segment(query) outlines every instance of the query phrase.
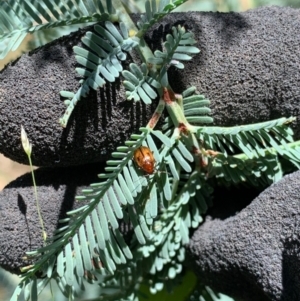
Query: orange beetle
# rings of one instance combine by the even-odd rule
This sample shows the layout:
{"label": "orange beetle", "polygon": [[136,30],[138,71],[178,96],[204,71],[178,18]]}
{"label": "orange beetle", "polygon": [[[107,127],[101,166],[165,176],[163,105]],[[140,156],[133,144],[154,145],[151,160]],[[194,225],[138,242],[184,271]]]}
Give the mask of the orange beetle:
{"label": "orange beetle", "polygon": [[141,146],[135,150],[134,155],[134,160],[138,167],[148,174],[152,174],[154,173],[155,161],[152,151],[147,147],[143,146]]}

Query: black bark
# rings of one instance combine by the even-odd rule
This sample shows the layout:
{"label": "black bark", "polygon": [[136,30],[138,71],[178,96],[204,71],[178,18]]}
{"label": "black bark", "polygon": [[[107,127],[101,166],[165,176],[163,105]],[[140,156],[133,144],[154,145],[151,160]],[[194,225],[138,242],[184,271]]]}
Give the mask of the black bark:
{"label": "black bark", "polygon": [[224,208],[228,204],[234,202],[236,206],[246,198],[248,198],[246,189],[242,190],[234,190],[229,193],[225,193],[216,200],[218,204],[206,218],[206,220],[195,232],[188,246],[190,263],[197,275],[213,288],[245,301],[251,300],[262,301],[270,300],[275,301],[292,301],[300,300],[300,237],[299,233],[300,221],[300,170],[292,174],[285,176],[282,180],[266,189],[246,207],[234,215],[229,214],[224,217]]}
{"label": "black bark", "polygon": [[[28,173],[9,183],[0,194],[0,213],[1,217],[0,226],[0,266],[13,273],[20,274],[20,268],[25,266],[32,262],[24,260],[25,251],[35,250],[43,245],[42,235],[40,222],[38,216],[31,173]],[[41,168],[35,171],[35,175],[37,184],[38,197],[45,228],[48,237],[53,237],[53,231],[60,227],[59,220],[66,217],[66,212],[83,205],[85,203],[75,201],[75,196],[80,194],[81,189],[98,180],[97,174],[104,167],[99,164],[94,164],[77,167],[61,168]]]}

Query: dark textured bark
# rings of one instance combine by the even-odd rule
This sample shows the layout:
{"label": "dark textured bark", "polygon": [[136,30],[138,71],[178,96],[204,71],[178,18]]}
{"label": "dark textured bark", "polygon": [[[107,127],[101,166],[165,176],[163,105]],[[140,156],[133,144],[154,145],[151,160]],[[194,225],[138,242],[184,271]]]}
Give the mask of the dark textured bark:
{"label": "dark textured bark", "polygon": [[[153,48],[160,47],[162,38],[174,24],[182,24],[194,32],[201,52],[181,71],[170,69],[170,80],[177,93],[191,85],[196,85],[199,91],[211,99],[215,125],[230,125],[268,120],[274,118],[293,115],[299,117],[300,83],[300,11],[289,8],[272,7],[259,9],[243,13],[202,13],[172,14],[155,26],[146,39]],[[75,61],[70,47],[78,44],[82,32],[62,39],[23,57],[0,73],[0,151],[18,162],[28,162],[20,144],[20,124],[24,126],[33,145],[33,160],[36,165],[59,166],[75,165],[91,162],[102,161],[133,132],[140,126],[144,125],[150,113],[142,105],[132,106],[126,102],[121,84],[108,85],[104,90],[91,93],[90,97],[79,102],[67,128],[60,128],[57,121],[64,111],[64,106],[58,96],[61,89],[74,91],[78,85],[75,72]],[[227,206],[221,208],[217,218],[211,215],[195,233],[189,247],[189,258],[201,279],[216,289],[245,300],[285,300],[294,301],[299,300],[299,237],[298,232],[300,174],[296,173],[287,177],[263,193],[239,213],[231,212],[232,217],[226,216]],[[42,244],[30,175],[26,175],[8,185],[0,194],[0,265],[13,272],[18,272],[18,268],[26,264],[22,258],[27,250],[34,249]],[[46,169],[36,171],[39,197],[48,235],[57,227],[58,220],[74,205],[74,195],[84,186],[94,181],[101,168],[94,164],[87,167]],[[244,195],[251,198],[247,190],[223,192],[217,199],[226,204],[233,198],[235,207]],[[296,137],[300,137],[299,119],[294,125]]]}
{"label": "dark textured bark", "polygon": [[[0,194],[0,266],[13,273],[20,273],[20,268],[26,266],[29,262],[24,260],[25,251],[35,250],[43,245],[42,235],[40,222],[38,216],[31,174],[28,173],[9,183]],[[97,164],[84,166],[64,168],[42,168],[35,171],[38,195],[42,215],[48,237],[52,237],[53,231],[60,227],[58,220],[66,217],[66,212],[85,204],[74,200],[76,195],[80,194],[81,189],[98,180],[97,174],[104,168]]]}
{"label": "dark textured bark", "polygon": [[[298,9],[272,7],[254,10],[242,13],[187,13],[171,14],[154,26],[147,36],[147,41],[153,49],[161,48],[161,42],[164,35],[170,32],[171,26],[181,24],[194,33],[201,52],[188,63],[183,71],[170,69],[170,81],[177,93],[191,85],[195,85],[199,91],[211,99],[212,115],[217,125],[231,125],[263,121],[284,116],[288,117],[292,115],[299,117],[300,83],[300,14]],[[67,128],[62,130],[57,121],[65,109],[62,99],[58,96],[60,90],[76,91],[78,84],[75,71],[75,61],[71,46],[79,44],[79,39],[84,34],[80,31],[22,57],[16,62],[7,66],[0,74],[0,152],[18,162],[27,163],[27,159],[21,148],[19,137],[21,123],[33,144],[33,163],[38,166],[63,166],[90,163],[107,159],[117,145],[122,145],[127,138],[141,126],[145,125],[150,113],[143,105],[133,106],[125,100],[124,91],[121,84],[117,82],[91,94],[79,102]],[[300,132],[297,121],[294,125],[296,137],[300,138]]]}
{"label": "dark textured bark", "polygon": [[[196,274],[213,288],[246,301],[265,301],[270,300],[275,301],[295,301],[300,300],[300,237],[299,233],[300,221],[300,170],[285,177],[280,181],[267,189],[251,202],[251,204],[233,216],[219,218],[217,213],[218,207],[214,209],[212,216],[207,216],[205,221],[194,234],[189,245],[189,259]],[[222,207],[234,200],[236,204],[247,196],[247,191],[234,191],[219,198]],[[220,212],[224,212],[223,207]]]}

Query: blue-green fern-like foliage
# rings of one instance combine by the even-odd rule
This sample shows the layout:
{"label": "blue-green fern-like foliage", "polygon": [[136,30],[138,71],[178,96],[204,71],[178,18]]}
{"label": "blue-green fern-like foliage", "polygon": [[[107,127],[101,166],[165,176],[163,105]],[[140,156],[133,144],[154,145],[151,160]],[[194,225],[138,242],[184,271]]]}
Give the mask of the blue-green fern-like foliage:
{"label": "blue-green fern-like foliage", "polygon": [[110,0],[106,1],[104,6],[101,1],[94,1],[90,0],[86,1],[78,0],[61,0],[57,1],[43,0],[32,0],[28,1],[24,0],[5,0],[0,2],[0,42],[1,48],[0,59],[3,59],[7,55],[9,51],[15,51],[24,40],[28,33],[43,31],[52,28],[60,28],[64,26],[69,26],[74,24],[91,23],[107,20],[113,16],[115,12]]}
{"label": "blue-green fern-like foliage", "polygon": [[[184,68],[184,64],[179,61],[186,61],[192,58],[190,55],[199,53],[199,49],[193,45],[196,43],[191,32],[186,33],[184,28],[180,27],[172,27],[172,34],[168,34],[166,38],[168,40],[164,43],[165,51],[154,51],[154,57],[148,59],[147,63],[151,65],[150,70],[144,62],[140,67],[134,63],[130,64],[130,71],[125,70],[121,73],[125,79],[124,86],[126,89],[126,96],[128,100],[140,101],[141,100],[146,104],[150,104],[152,100],[156,99],[158,95],[153,88],[159,89],[163,86],[168,86],[167,69],[172,65],[180,69]],[[207,114],[211,111],[207,108],[203,111],[199,114]],[[160,67],[160,72],[154,72],[152,65],[156,68]],[[187,112],[187,115],[192,115],[199,112]]]}
{"label": "blue-green fern-like foliage", "polygon": [[146,64],[142,63],[141,67],[134,63],[131,63],[129,67],[130,67],[130,71],[126,70],[123,71],[122,74],[125,79],[123,83],[126,90],[126,98],[129,100],[139,101],[142,99],[145,104],[151,104],[152,100],[156,99],[158,96],[156,90],[161,88],[161,84],[157,80],[152,77],[148,75],[149,71]]}
{"label": "blue-green fern-like foliage", "polygon": [[137,22],[137,26],[139,29],[139,35],[141,36],[145,34],[149,28],[153,26],[156,22],[164,16],[169,13],[173,10],[178,7],[185,2],[187,1],[185,0],[174,0],[176,1],[163,0],[159,1],[158,5],[157,7],[157,2],[156,0],[152,0],[150,1],[146,1],[145,4],[145,14],[141,15],[141,19]]}
{"label": "blue-green fern-like foliage", "polygon": [[154,51],[155,57],[148,59],[147,63],[156,66],[159,70],[148,69],[147,65],[144,63],[140,66],[134,63],[130,63],[130,70],[123,70],[122,63],[126,58],[126,53],[132,50],[139,45],[140,40],[136,36],[133,38],[129,37],[128,30],[123,22],[120,23],[120,33],[116,27],[110,22],[106,20],[105,27],[98,25],[94,26],[95,32],[87,32],[82,41],[86,48],[74,46],[75,57],[77,61],[82,67],[76,68],[77,73],[84,78],[81,82],[82,84],[76,93],[67,91],[61,91],[61,96],[66,97],[65,103],[67,107],[66,112],[60,120],[60,124],[64,127],[66,127],[68,120],[78,101],[87,95],[91,88],[95,90],[103,86],[108,82],[114,82],[121,72],[125,79],[124,84],[127,99],[137,101],[141,100],[146,104],[150,104],[152,100],[156,99],[158,95],[156,91],[157,89],[160,95],[162,91],[161,86],[168,86],[167,69],[172,65],[180,69],[184,68],[184,64],[180,61],[186,61],[192,59],[191,55],[199,53],[198,47],[193,46],[196,42],[193,37],[193,34],[185,31],[184,27],[172,28],[172,34],[168,34],[164,43],[165,51]]}
{"label": "blue-green fern-like foliage", "polygon": [[74,93],[67,91],[61,91],[61,96],[69,98],[65,102],[67,109],[64,115],[60,120],[61,125],[65,127],[74,108],[78,101],[83,97],[87,96],[91,88],[95,90],[104,86],[106,82],[114,82],[120,75],[120,73],[123,69],[121,61],[126,60],[126,53],[134,48],[139,43],[128,35],[128,31],[124,23],[120,23],[121,34],[111,22],[105,21],[105,27],[94,25],[95,32],[87,32],[82,39],[82,43],[87,47],[85,48],[75,46],[74,48],[75,57],[79,65],[84,66],[76,68],[77,73],[81,76],[85,78],[82,82],[81,86],[76,93]]}
{"label": "blue-green fern-like foliage", "polygon": [[[99,1],[77,1],[78,14],[75,10],[67,11],[73,0],[57,2],[48,0],[40,1],[37,9],[33,10],[28,2],[19,0],[14,7],[12,1],[7,1],[1,14],[13,14],[18,6],[26,8],[22,14],[25,23],[43,12],[42,8],[48,7],[54,18],[58,9],[66,14],[66,18],[48,19],[50,26],[72,22],[72,17],[91,21],[85,14],[96,8],[100,19],[105,21],[97,25],[82,38],[82,47],[74,46],[74,54],[79,66],[76,70],[82,78],[79,91],[61,91],[68,109],[60,121],[62,126],[66,126],[71,113],[78,101],[86,96],[90,90],[100,88],[108,82],[114,82],[118,77],[123,76],[127,99],[148,104],[158,100],[155,118],[160,118],[165,107],[169,114],[160,130],[155,129],[156,119],[152,118],[148,125],[142,128],[112,154],[103,174],[99,174],[99,182],[92,184],[77,197],[77,201],[85,201],[85,205],[68,213],[68,218],[61,221],[62,225],[41,249],[26,254],[36,261],[28,268],[10,301],[16,301],[22,291],[26,300],[38,300],[38,293],[54,279],[65,296],[73,301],[77,289],[84,289],[85,281],[98,284],[103,288],[101,297],[116,300],[139,300],[139,289],[142,284],[147,284],[151,292],[155,293],[165,288],[172,289],[182,274],[185,257],[185,247],[189,240],[190,230],[199,226],[207,209],[212,203],[214,180],[221,184],[228,185],[245,183],[266,186],[280,179],[285,172],[282,162],[289,162],[299,169],[300,159],[300,147],[298,142],[294,142],[292,130],[288,127],[294,118],[282,118],[272,121],[234,127],[207,126],[214,120],[210,115],[209,101],[205,96],[198,94],[195,87],[189,87],[179,96],[173,93],[166,73],[171,65],[182,70],[186,61],[199,52],[193,35],[180,26],[173,28],[166,38],[162,51],[155,51],[151,57],[142,36],[149,27],[184,1],[162,1],[158,7],[155,0],[146,1],[146,13],[138,23],[138,28],[132,25],[117,1],[107,1],[105,6]],[[155,172],[148,175],[134,163],[134,152],[141,146],[146,146],[152,151],[155,161]],[[145,62],[140,65],[133,63],[129,65],[129,70],[123,70],[122,62],[126,61],[127,53],[137,47]],[[211,297],[200,283],[195,294],[208,301]],[[0,29],[10,28],[6,21],[0,22]],[[130,227],[125,237],[120,224]],[[112,15],[118,19],[119,25],[114,25]],[[26,27],[37,30],[45,25]],[[6,34],[7,39],[13,39],[13,34]],[[13,49],[13,41],[7,49]],[[106,290],[107,286],[114,291]]]}
{"label": "blue-green fern-like foliage", "polygon": [[[90,185],[90,189],[85,189],[76,199],[88,201],[88,204],[69,213],[70,218],[61,222],[68,222],[68,226],[62,228],[48,241],[49,245],[29,254],[37,256],[37,261],[34,267],[24,275],[25,292],[34,300],[37,287],[36,279],[30,275],[36,271],[43,271],[46,278],[41,281],[40,286],[46,285],[50,278],[54,278],[65,295],[69,297],[76,293],[72,290],[79,285],[84,287],[83,276],[90,282],[99,282],[95,279],[102,275],[100,283],[103,287],[112,286],[119,292],[117,300],[138,300],[138,284],[146,281],[152,293],[160,291],[182,272],[185,255],[185,246],[189,241],[189,230],[198,227],[211,201],[213,190],[206,179],[213,177],[232,183],[246,182],[265,186],[282,177],[280,157],[299,165],[300,149],[297,145],[290,145],[292,138],[288,125],[293,119],[282,118],[274,121],[232,128],[194,126],[193,131],[202,144],[200,153],[195,155],[185,146],[193,143],[187,136],[182,139],[176,135],[177,129],[166,120],[164,131],[159,131],[142,128],[140,134],[132,135],[131,139],[112,153],[112,159],[107,162],[106,172],[98,175],[102,181]],[[157,163],[157,172],[147,178],[143,173],[132,161],[134,150],[142,145],[150,147]],[[132,240],[125,242],[119,228],[120,219],[132,226]],[[239,147],[239,136],[242,132],[248,144],[248,153],[235,154]],[[261,144],[260,149],[250,147],[250,136],[253,130],[259,130],[261,136],[256,142]],[[282,144],[271,142],[267,137],[272,129],[281,133],[279,140]],[[212,143],[210,139],[200,136],[208,133],[214,142],[224,138],[230,141],[225,145]],[[201,95],[188,95],[183,102],[193,97],[208,101]],[[196,89],[189,89],[189,93],[193,93]]]}

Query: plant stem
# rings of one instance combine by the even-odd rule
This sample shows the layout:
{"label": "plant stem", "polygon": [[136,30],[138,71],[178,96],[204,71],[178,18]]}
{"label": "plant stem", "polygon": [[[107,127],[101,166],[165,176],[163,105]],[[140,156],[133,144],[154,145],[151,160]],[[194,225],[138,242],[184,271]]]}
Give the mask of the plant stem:
{"label": "plant stem", "polygon": [[165,107],[165,103],[161,97],[159,101],[159,102],[156,108],[154,113],[153,114],[147,125],[147,128],[154,129],[154,128],[159,120],[162,114]]}
{"label": "plant stem", "polygon": [[40,210],[39,200],[38,199],[37,188],[35,179],[34,172],[32,164],[31,156],[28,156],[30,166],[31,170],[32,178],[33,181],[34,191],[36,201],[36,205],[39,218],[42,230],[42,235],[44,243],[45,242],[47,237],[47,235],[44,228],[44,225],[42,217]]}
{"label": "plant stem", "polygon": [[123,5],[120,0],[114,0],[114,6],[116,10],[116,14],[118,15],[119,21],[119,22],[123,22],[126,26],[128,30],[131,37],[135,36],[140,40],[138,47],[138,51],[143,61],[146,63],[149,57],[150,58],[154,57],[154,56],[151,50],[148,46],[147,44],[142,37],[138,37],[136,36],[138,32],[139,31],[137,27],[135,25],[130,16]]}

